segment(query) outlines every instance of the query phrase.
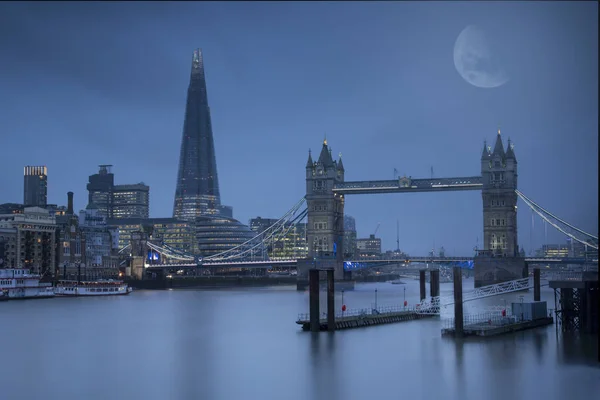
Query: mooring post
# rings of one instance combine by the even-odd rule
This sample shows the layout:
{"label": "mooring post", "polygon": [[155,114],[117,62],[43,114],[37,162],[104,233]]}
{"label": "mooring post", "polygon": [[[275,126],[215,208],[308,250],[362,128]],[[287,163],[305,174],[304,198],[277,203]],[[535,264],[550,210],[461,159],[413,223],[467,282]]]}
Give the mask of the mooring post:
{"label": "mooring post", "polygon": [[535,268],[533,272],[534,272],[534,301],[536,302],[540,301],[541,297],[540,273],[540,268]]}
{"label": "mooring post", "polygon": [[420,270],[419,272],[420,292],[420,301],[423,301],[425,298],[426,300],[426,289],[425,274],[425,270]]}
{"label": "mooring post", "polygon": [[310,330],[313,332],[320,332],[320,324],[319,289],[319,270],[313,269],[309,269],[309,310]]}
{"label": "mooring post", "polygon": [[439,295],[439,270],[431,270],[430,273],[430,296],[433,297],[438,297]]}
{"label": "mooring post", "polygon": [[453,267],[454,298],[455,328],[455,336],[463,336],[464,329],[463,322],[463,310],[462,287],[462,271],[460,267]]}
{"label": "mooring post", "polygon": [[327,273],[327,315],[328,331],[332,332],[335,331],[335,298],[334,275],[334,270],[328,270]]}

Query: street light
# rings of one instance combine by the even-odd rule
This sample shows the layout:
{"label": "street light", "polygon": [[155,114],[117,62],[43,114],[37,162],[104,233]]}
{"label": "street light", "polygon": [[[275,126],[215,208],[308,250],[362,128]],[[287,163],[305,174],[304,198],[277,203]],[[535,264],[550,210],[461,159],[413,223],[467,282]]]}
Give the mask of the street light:
{"label": "street light", "polygon": [[375,308],[377,311],[377,289],[375,289]]}

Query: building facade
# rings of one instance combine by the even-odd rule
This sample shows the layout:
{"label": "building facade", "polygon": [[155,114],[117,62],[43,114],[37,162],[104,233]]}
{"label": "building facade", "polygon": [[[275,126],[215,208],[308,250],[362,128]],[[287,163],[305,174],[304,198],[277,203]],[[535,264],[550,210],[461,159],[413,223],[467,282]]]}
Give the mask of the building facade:
{"label": "building facade", "polygon": [[114,175],[111,169],[113,165],[100,165],[98,173],[90,176],[87,186],[88,194],[88,204],[93,204],[100,214],[105,216],[107,219],[130,218],[149,218],[149,187],[143,183],[135,184],[128,184],[114,185]]}
{"label": "building facade", "polygon": [[86,210],[80,210],[79,219],[80,228],[85,240],[86,274],[91,279],[107,279],[119,277],[118,240],[115,236],[118,236],[118,231],[112,230],[108,227],[106,218],[93,204],[87,206]]}
{"label": "building facade", "polygon": [[344,259],[351,259],[357,257],[357,239],[356,224],[355,220],[352,216],[346,215],[344,217],[344,234],[343,239]]}
{"label": "building facade", "polygon": [[121,249],[130,244],[133,236],[136,232],[144,232],[148,239],[160,245],[164,244],[190,254],[196,254],[197,250],[197,246],[194,227],[189,222],[177,220],[173,218],[129,218],[125,219],[114,219],[108,221],[108,225],[118,232],[118,248]]}
{"label": "building facade", "polygon": [[[306,239],[306,223],[298,223],[293,226],[285,226],[286,231],[285,235],[277,235],[277,239],[267,243],[266,250],[269,258],[306,258],[308,254],[308,247]],[[278,221],[278,219],[271,219],[258,217],[250,220],[249,223],[250,228],[255,234],[259,234],[263,232]]]}
{"label": "building facade", "polygon": [[223,210],[221,204],[210,110],[208,100],[203,58],[201,50],[197,49],[193,51],[190,81],[188,88],[178,171],[173,213],[173,218],[193,222],[197,217],[215,215],[222,215],[230,210]]}
{"label": "building facade", "polygon": [[493,152],[485,143],[481,160],[483,214],[484,250],[495,257],[519,257],[517,230],[517,195],[515,191],[517,187],[517,162],[513,147],[509,138],[507,150],[504,149],[499,129]]}
{"label": "building facade", "polygon": [[149,218],[149,187],[143,183],[138,184],[122,185],[114,185],[112,193],[112,205],[111,218]]}
{"label": "building facade", "polygon": [[57,267],[55,275],[64,280],[88,280],[85,250],[86,248],[86,241],[79,224],[79,217],[73,213],[73,193],[68,191],[68,204],[66,214],[56,216],[56,265]]}
{"label": "building facade", "polygon": [[94,204],[102,215],[108,218],[110,218],[112,211],[112,192],[114,185],[114,175],[111,170],[112,165],[99,165],[99,173],[89,176],[89,181],[87,185],[88,195],[88,204]]}
{"label": "building facade", "polygon": [[8,224],[4,224],[0,223],[0,268],[16,268],[17,263],[16,250],[16,244],[17,232],[15,228]]}
{"label": "building facade", "polygon": [[56,261],[55,257],[56,241],[56,220],[54,216],[50,216],[47,210],[39,207],[26,207],[22,214],[8,214],[0,215],[0,226],[5,232],[8,230],[14,233],[14,239],[9,240],[9,250],[6,254],[6,239],[5,243],[5,255],[9,266],[16,268],[26,268],[45,277],[52,277],[55,271]]}
{"label": "building facade", "polygon": [[24,166],[24,206],[31,207],[45,207],[47,203],[47,166]]}
{"label": "building facade", "polygon": [[195,238],[198,248],[197,254],[204,257],[220,253],[242,244],[256,236],[256,233],[236,219],[219,216],[204,216],[197,218],[193,225],[195,232]]}
{"label": "building facade", "polygon": [[361,238],[356,240],[356,245],[357,249],[358,257],[363,258],[373,258],[380,257],[382,252],[381,243],[381,238],[376,238],[374,234],[371,234],[369,238]]}

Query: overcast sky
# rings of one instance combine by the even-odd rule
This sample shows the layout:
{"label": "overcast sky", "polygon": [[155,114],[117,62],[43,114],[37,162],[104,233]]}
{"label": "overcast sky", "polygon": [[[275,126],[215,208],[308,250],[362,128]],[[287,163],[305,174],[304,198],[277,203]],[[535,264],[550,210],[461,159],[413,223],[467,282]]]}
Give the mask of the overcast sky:
{"label": "overcast sky", "polygon": [[[325,133],[335,155],[342,152],[347,180],[393,179],[395,170],[415,178],[442,177],[479,175],[483,141],[493,142],[499,125],[504,139],[513,139],[519,167],[519,189],[547,209],[587,231],[598,232],[598,7],[596,2],[461,3],[455,2],[158,3],[128,2],[100,3],[0,3],[0,202],[23,202],[23,165],[48,165],[50,203],[66,204],[66,191],[75,191],[75,207],[82,210],[87,204],[86,179],[102,164],[113,164],[116,183],[146,182],[151,188],[151,217],[171,217],[186,96],[193,48],[203,49],[223,204],[234,206],[234,216],[245,223],[254,216],[280,217],[305,194],[304,172],[309,147],[318,153]],[[384,250],[396,247],[396,219],[400,220],[400,248],[414,255],[424,255],[434,246],[443,245],[449,254],[470,255],[478,240],[482,246],[482,205],[480,192],[461,192],[355,196],[347,197],[346,212],[356,218],[359,237],[373,233],[379,221]],[[495,56],[511,79],[499,88],[483,89],[470,85],[458,74],[453,61],[454,43],[462,30],[473,23],[487,33]],[[531,244],[531,212],[519,203],[519,242],[528,252],[546,239],[542,222],[537,218]],[[548,227],[548,242],[562,243],[566,238]]]}

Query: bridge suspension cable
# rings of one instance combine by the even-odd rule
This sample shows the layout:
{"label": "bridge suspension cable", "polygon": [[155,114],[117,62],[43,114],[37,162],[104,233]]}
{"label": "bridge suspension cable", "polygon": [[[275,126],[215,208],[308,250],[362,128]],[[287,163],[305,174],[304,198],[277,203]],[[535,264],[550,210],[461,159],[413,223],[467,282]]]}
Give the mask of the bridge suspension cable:
{"label": "bridge suspension cable", "polygon": [[[305,209],[290,221],[283,218],[268,228],[260,234],[245,242],[227,251],[209,256],[204,259],[214,261],[229,260],[242,258],[248,255],[252,256],[254,250],[259,249],[262,251],[265,243],[273,243],[277,241],[275,237],[284,237],[294,226],[298,222],[305,218],[309,210]],[[289,213],[288,217],[292,217],[298,210],[297,208],[293,213]],[[260,236],[264,236],[262,241]],[[246,248],[244,249],[245,246],[252,246]],[[235,250],[239,250],[236,254]]]}
{"label": "bridge suspension cable", "polygon": [[595,240],[598,240],[598,237],[584,231],[572,225],[558,217],[542,207],[526,196],[520,191],[515,189],[516,194],[523,200],[526,202],[528,202],[543,212],[572,229],[578,232]]}
{"label": "bridge suspension cable", "polygon": [[[276,242],[278,237],[285,236],[296,224],[307,216],[308,210],[305,208],[300,211],[306,200],[302,198],[283,216],[265,230],[243,243],[225,251],[205,257],[203,258],[208,261],[220,261],[244,258],[249,255],[253,256],[258,248],[263,256],[265,243],[272,243]],[[173,247],[166,244],[158,245],[147,240],[147,244],[149,248],[172,259],[191,262],[197,258],[194,255]]]}
{"label": "bridge suspension cable", "polygon": [[[521,193],[517,190],[515,190],[515,193],[537,214],[546,222],[548,223],[558,230],[572,239],[586,246],[588,246],[598,251],[598,245],[594,243],[587,242],[578,238],[570,233],[566,231],[550,220],[545,214],[552,215],[544,210]],[[595,240],[599,239],[598,238],[571,225],[561,220],[556,217],[553,217],[569,227]]]}

